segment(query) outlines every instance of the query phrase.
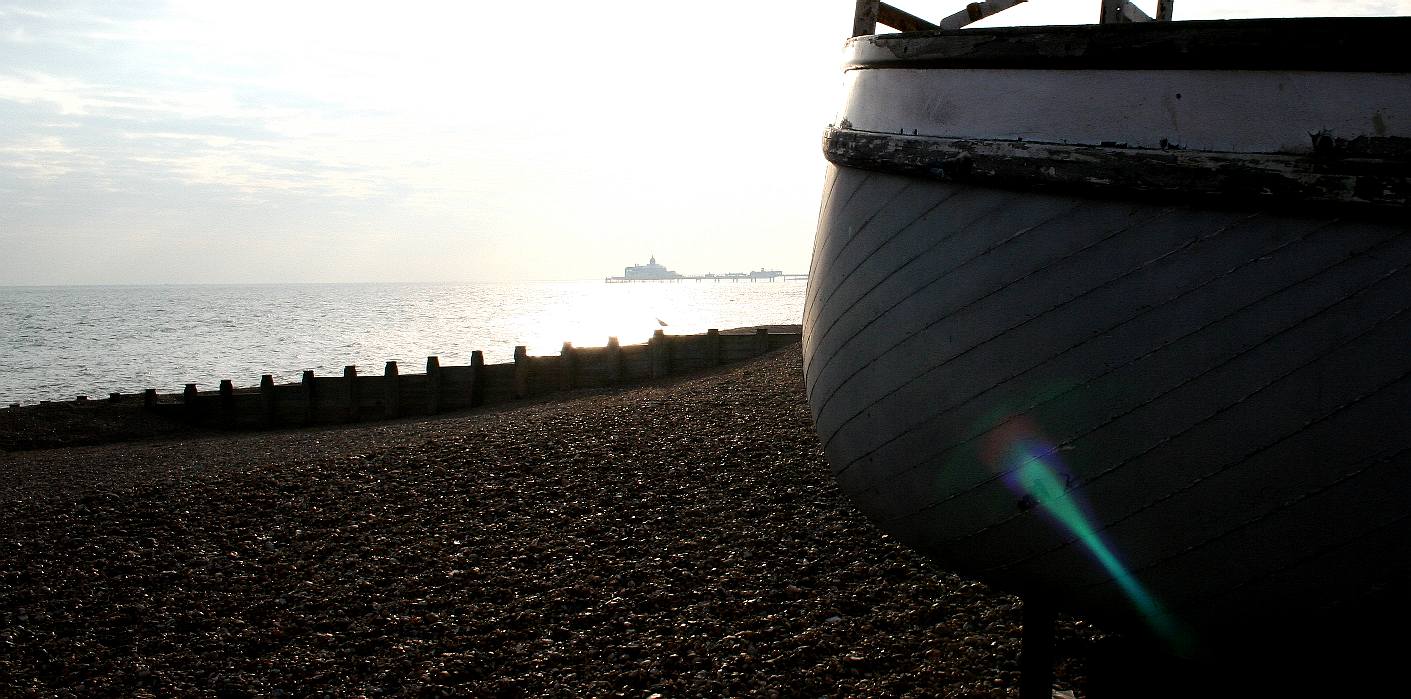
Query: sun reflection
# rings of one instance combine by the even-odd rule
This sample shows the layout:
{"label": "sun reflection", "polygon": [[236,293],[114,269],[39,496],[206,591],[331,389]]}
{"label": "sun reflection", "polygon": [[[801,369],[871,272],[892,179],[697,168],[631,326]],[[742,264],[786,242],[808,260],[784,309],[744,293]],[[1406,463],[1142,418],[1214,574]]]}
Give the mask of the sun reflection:
{"label": "sun reflection", "polygon": [[1022,498],[1021,502],[1027,507],[1037,508],[1079,542],[1119,587],[1156,635],[1172,645],[1179,652],[1188,651],[1191,640],[1176,621],[1131,572],[1099,532],[1085,506],[1071,489],[1074,479],[1058,455],[1059,448],[1047,440],[1029,419],[1014,418],[992,432],[982,448],[982,457],[989,466],[1001,473],[1007,486]]}
{"label": "sun reflection", "polygon": [[546,283],[554,301],[546,304],[540,299],[527,299],[513,324],[524,332],[511,344],[526,344],[531,355],[557,354],[565,340],[577,347],[602,347],[612,335],[623,345],[646,343],[658,328],[670,335],[700,334],[714,327],[722,330],[756,324],[797,323],[802,311],[804,284],[796,282],[745,284],[702,282],[648,282],[613,284],[598,282]]}

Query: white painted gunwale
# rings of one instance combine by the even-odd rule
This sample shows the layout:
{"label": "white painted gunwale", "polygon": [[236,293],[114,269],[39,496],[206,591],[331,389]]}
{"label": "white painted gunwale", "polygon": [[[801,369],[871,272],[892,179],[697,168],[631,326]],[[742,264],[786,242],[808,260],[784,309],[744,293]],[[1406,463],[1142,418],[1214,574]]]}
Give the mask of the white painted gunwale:
{"label": "white painted gunwale", "polygon": [[1002,68],[984,69],[868,69],[847,70],[844,103],[835,123],[855,130],[934,137],[1024,141],[1095,146],[1121,144],[1134,148],[1170,148],[1229,153],[1307,155],[1312,152],[1312,135],[1322,133],[1347,141],[1360,137],[1411,137],[1411,73],[1186,70],[1142,71],[1102,69],[1047,70]]}
{"label": "white painted gunwale", "polygon": [[833,125],[855,130],[956,139],[1027,141],[1073,145],[1122,145],[1133,148],[1175,148],[1222,153],[1302,155],[1313,152],[1311,135],[1321,133],[1347,142],[1362,136],[1411,138],[1411,59],[1398,47],[1411,26],[1411,17],[1203,21],[1114,25],[982,29],[859,36],[848,41],[844,49],[845,97]]}

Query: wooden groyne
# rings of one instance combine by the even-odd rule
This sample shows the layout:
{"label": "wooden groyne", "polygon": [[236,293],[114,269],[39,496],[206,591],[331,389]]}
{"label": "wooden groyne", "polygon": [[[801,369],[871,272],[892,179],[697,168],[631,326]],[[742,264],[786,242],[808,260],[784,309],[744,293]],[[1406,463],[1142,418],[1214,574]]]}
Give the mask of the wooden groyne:
{"label": "wooden groyne", "polygon": [[144,409],[197,426],[245,429],[357,422],[464,410],[568,390],[626,385],[740,361],[800,341],[799,326],[774,326],[690,335],[667,335],[659,329],[647,343],[621,346],[613,336],[604,347],[576,347],[566,342],[558,355],[530,356],[524,346],[516,346],[512,363],[486,364],[481,351],[473,351],[468,365],[442,365],[438,356],[427,357],[424,373],[405,373],[396,361],[387,361],[380,373],[367,373],[348,365],[340,376],[317,376],[312,370],[304,371],[300,382],[277,384],[270,374],[263,375],[258,387],[236,388],[231,380],[221,380],[217,390],[198,390],[198,384],[189,383],[181,393],[160,393],[154,388],[139,394],[110,394],[107,402],[131,405],[141,404]]}

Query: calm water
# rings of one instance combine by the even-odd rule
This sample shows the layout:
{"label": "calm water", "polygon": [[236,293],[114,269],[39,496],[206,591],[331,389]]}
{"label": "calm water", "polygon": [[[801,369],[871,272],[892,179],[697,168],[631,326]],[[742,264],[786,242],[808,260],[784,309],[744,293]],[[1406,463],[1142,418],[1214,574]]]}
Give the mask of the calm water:
{"label": "calm water", "polygon": [[805,282],[698,282],[606,284],[600,281],[457,284],[346,284],[40,287],[0,287],[0,400],[3,404],[72,399],[76,394],[104,397],[110,392],[177,391],[188,381],[210,390],[226,377],[239,386],[258,385],[260,374],[273,373],[277,381],[296,381],[304,368],[322,375],[341,375],[344,365],[357,364],[361,371],[380,373],[386,360],[398,360],[404,373],[421,373],[428,355],[438,355],[442,365],[468,365],[471,350],[483,350],[487,363],[510,362],[516,345],[527,345],[531,354],[557,354],[565,339],[579,346],[602,346],[612,334],[624,344],[644,342],[662,319],[669,334],[697,333],[712,328],[801,322]]}

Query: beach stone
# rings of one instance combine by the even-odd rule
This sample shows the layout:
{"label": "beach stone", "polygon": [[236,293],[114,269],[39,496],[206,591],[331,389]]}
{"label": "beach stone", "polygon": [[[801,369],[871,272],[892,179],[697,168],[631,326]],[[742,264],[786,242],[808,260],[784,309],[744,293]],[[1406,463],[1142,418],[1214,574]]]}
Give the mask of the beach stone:
{"label": "beach stone", "polygon": [[[72,447],[0,454],[0,520],[12,545],[0,545],[0,696],[34,694],[376,696],[411,694],[463,696],[1009,696],[1020,620],[1018,601],[944,572],[877,532],[838,492],[824,463],[803,394],[801,360],[796,347],[741,365],[632,389],[584,391],[504,408],[348,428],[200,436],[107,446]],[[1101,632],[1067,619],[1059,625],[1061,689],[1084,673],[1082,652]]]}

